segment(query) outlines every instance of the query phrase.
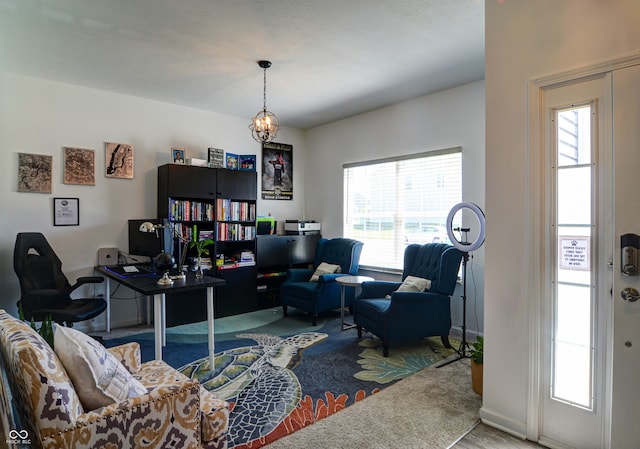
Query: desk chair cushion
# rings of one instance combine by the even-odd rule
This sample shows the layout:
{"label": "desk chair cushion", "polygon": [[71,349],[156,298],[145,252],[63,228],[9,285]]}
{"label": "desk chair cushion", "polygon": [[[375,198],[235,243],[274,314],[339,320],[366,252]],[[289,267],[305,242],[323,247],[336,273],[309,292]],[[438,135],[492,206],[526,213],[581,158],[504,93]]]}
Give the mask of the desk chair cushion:
{"label": "desk chair cushion", "polygon": [[85,410],[95,410],[102,407],[147,393],[147,389],[138,381],[131,374],[120,361],[98,342],[85,334],[74,329],[56,325],[54,336],[54,350],[62,362],[73,383]]}

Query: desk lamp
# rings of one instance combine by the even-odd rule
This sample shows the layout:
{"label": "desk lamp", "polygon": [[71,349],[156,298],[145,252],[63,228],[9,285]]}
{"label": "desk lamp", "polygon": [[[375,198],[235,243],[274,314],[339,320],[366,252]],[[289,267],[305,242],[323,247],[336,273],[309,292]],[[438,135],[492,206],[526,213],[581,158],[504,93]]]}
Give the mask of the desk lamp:
{"label": "desk lamp", "polygon": [[[171,225],[172,236],[176,238],[183,243],[182,253],[178,265],[178,274],[173,276],[169,276],[168,271],[173,266],[174,260],[173,256],[167,252],[163,252],[154,258],[154,262],[158,268],[163,271],[166,270],[162,277],[157,283],[161,285],[169,285],[173,284],[173,280],[184,280],[186,277],[182,269],[186,252],[188,241],[182,236],[175,232],[175,230]],[[167,226],[160,224],[154,224],[150,222],[144,222],[139,226],[139,231],[144,233],[155,232],[157,238],[158,236],[159,238],[158,229],[166,229]]]}

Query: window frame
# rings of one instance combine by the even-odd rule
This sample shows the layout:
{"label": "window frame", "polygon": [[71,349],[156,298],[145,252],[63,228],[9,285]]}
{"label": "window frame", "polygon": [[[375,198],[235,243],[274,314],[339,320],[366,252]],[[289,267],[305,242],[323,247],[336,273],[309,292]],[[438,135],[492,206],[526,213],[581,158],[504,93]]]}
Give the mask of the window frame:
{"label": "window frame", "polygon": [[[463,164],[462,146],[448,148],[363,161],[343,164],[343,236],[363,240],[353,233],[353,224],[351,220],[354,215],[362,215],[362,212],[349,211],[352,192],[349,192],[349,177],[353,175],[352,169],[362,167],[394,163],[396,172],[400,170],[397,163],[421,159],[426,159],[446,155],[459,155],[459,166],[455,170],[460,173],[452,192],[456,200],[446,207],[447,211],[462,200]],[[404,249],[408,243],[401,243],[399,235],[395,235],[385,245],[391,245],[393,254],[391,261],[388,265],[379,263],[371,264],[361,261],[360,266],[366,270],[397,273],[402,271]],[[395,234],[407,234],[406,219],[410,217],[425,214],[424,203],[418,212],[405,210],[400,215],[397,208],[392,213],[393,230]],[[444,234],[444,241],[448,242],[446,226],[446,212],[442,218],[441,229]],[[396,185],[393,189],[393,195],[397,205],[399,196],[405,198],[402,194],[398,195],[398,182],[396,178]],[[428,227],[429,223],[418,221],[419,227]],[[385,246],[384,239],[373,239],[380,242],[381,246]],[[397,226],[400,222],[396,223],[399,217],[402,221],[402,228]],[[410,171],[401,173],[406,176],[410,175]],[[388,213],[381,210],[379,214]],[[363,234],[368,231],[363,228]],[[406,235],[402,241],[406,242]],[[402,192],[408,192],[404,188]],[[438,183],[442,182],[438,179]]]}

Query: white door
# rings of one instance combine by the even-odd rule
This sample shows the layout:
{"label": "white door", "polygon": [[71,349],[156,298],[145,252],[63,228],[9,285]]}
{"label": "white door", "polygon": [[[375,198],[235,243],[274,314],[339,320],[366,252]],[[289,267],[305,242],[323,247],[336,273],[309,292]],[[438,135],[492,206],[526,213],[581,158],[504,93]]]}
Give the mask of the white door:
{"label": "white door", "polygon": [[614,327],[613,338],[613,361],[611,449],[640,449],[640,387],[638,383],[640,379],[640,301],[624,301],[621,296],[623,289],[634,288],[640,292],[640,275],[626,276],[621,273],[620,236],[627,233],[640,234],[640,65],[615,71],[613,75],[614,97],[614,205],[615,241],[613,283]]}
{"label": "white door", "polygon": [[611,195],[611,114],[610,76],[600,76],[592,79],[545,89],[543,98],[545,137],[545,150],[543,155],[545,228],[544,233],[545,255],[544,259],[543,344],[543,355],[540,421],[540,443],[550,447],[571,447],[583,449],[598,449],[606,447],[608,413],[607,334],[612,311],[610,290],[611,286],[611,267],[605,262],[612,260]]}
{"label": "white door", "polygon": [[605,449],[640,449],[639,413],[640,393],[637,383],[640,372],[640,299],[640,266],[636,275],[622,275],[623,266],[630,261],[622,262],[621,235],[640,234],[640,175],[640,65],[613,70],[608,74],[577,82],[544,88],[542,97],[545,144],[541,164],[544,168],[543,210],[548,211],[542,236],[545,243],[544,274],[545,281],[542,321],[542,379],[539,415],[539,442],[552,448]]}

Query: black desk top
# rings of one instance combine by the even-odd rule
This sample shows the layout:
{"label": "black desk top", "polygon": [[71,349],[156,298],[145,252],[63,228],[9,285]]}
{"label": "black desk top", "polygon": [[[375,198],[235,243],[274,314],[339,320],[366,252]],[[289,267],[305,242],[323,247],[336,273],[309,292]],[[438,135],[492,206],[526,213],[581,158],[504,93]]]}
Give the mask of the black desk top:
{"label": "black desk top", "polygon": [[107,270],[102,266],[96,266],[95,270],[111,279],[112,279],[125,286],[144,295],[165,294],[194,290],[203,289],[210,287],[215,287],[224,286],[226,282],[223,279],[205,276],[201,279],[196,279],[195,273],[187,272],[185,280],[174,280],[173,285],[160,285],[156,283],[162,277],[158,275],[127,277],[122,277],[111,271]]}

